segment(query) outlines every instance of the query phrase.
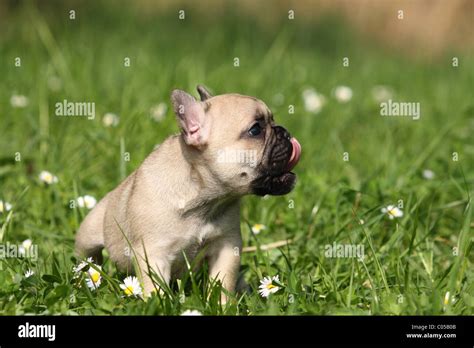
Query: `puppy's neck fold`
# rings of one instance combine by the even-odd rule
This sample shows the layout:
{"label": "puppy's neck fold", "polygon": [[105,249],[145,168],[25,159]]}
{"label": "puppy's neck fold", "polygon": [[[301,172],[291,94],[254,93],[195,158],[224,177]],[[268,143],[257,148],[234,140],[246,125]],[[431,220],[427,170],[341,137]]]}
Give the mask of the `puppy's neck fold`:
{"label": "puppy's neck fold", "polygon": [[209,219],[213,219],[221,215],[229,208],[239,203],[240,197],[232,192],[230,188],[227,189],[225,184],[210,170],[210,166],[206,165],[205,160],[201,155],[200,150],[191,147],[186,144],[183,138],[179,135],[178,140],[185,167],[187,187],[191,187],[190,191],[185,194],[186,198],[179,210],[180,215],[186,217],[194,215],[203,216]]}

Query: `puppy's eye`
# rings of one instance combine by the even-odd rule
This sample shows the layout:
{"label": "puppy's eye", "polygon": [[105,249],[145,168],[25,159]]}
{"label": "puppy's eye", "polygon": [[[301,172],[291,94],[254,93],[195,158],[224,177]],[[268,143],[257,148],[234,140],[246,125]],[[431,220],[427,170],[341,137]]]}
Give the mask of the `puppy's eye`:
{"label": "puppy's eye", "polygon": [[249,135],[253,136],[257,136],[261,134],[262,130],[262,129],[259,123],[255,123],[248,131]]}

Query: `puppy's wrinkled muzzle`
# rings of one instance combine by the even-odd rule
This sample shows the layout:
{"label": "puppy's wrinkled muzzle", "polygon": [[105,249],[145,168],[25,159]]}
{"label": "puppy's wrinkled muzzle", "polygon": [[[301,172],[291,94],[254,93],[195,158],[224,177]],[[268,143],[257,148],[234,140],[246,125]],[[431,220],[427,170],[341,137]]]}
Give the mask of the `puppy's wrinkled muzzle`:
{"label": "puppy's wrinkled muzzle", "polygon": [[273,136],[269,141],[261,168],[262,175],[253,182],[253,192],[258,195],[263,195],[267,194],[276,195],[283,195],[289,193],[293,188],[296,181],[296,175],[290,171],[297,165],[301,156],[302,148],[298,141],[293,137],[283,127],[277,126],[273,127],[274,132]]}

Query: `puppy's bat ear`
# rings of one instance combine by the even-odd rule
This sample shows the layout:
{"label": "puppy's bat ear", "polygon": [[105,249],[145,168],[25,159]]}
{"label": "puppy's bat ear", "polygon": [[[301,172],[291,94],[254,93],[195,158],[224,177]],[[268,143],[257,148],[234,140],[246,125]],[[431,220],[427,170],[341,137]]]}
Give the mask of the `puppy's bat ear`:
{"label": "puppy's bat ear", "polygon": [[203,86],[202,85],[198,85],[197,88],[197,90],[200,96],[201,100],[202,101],[208,100],[207,99],[212,97],[211,93]]}
{"label": "puppy's bat ear", "polygon": [[171,94],[171,100],[186,144],[199,148],[206,145],[208,141],[210,132],[210,120],[206,117],[204,108],[202,103],[195,100],[195,98],[181,90],[173,90]]}

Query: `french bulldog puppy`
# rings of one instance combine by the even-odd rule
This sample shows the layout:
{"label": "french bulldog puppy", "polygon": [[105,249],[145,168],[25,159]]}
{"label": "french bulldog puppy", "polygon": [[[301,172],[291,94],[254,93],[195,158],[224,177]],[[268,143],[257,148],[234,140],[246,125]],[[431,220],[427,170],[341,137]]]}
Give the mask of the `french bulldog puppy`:
{"label": "french bulldog puppy", "polygon": [[[289,193],[295,185],[296,175],[291,171],[300,159],[301,145],[284,128],[275,124],[272,113],[262,101],[252,97],[235,94],[212,96],[203,86],[197,86],[201,101],[181,90],[174,90],[170,96],[182,134],[170,136],[144,160],[142,164],[116,188],[107,194],[86,217],[77,233],[75,246],[76,254],[81,257],[93,257],[96,262],[102,262],[101,252],[104,247],[108,250],[110,257],[120,268],[130,270],[134,259],[140,271],[146,295],[158,288],[149,275],[153,272],[168,284],[171,279],[177,278],[186,267],[186,259],[191,263],[198,253],[207,259],[210,276],[217,281],[230,293],[234,292],[239,271],[242,242],[240,230],[240,199],[246,194],[267,195],[283,195]],[[223,291],[222,300],[226,301],[227,297]]]}

